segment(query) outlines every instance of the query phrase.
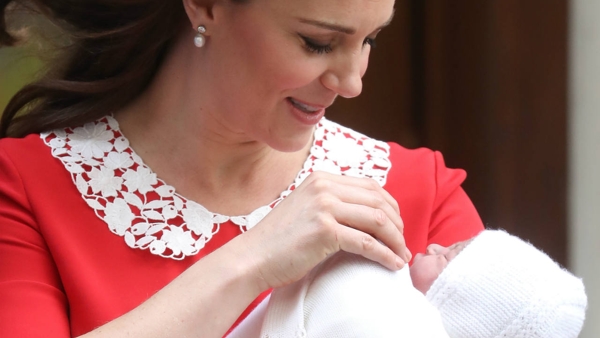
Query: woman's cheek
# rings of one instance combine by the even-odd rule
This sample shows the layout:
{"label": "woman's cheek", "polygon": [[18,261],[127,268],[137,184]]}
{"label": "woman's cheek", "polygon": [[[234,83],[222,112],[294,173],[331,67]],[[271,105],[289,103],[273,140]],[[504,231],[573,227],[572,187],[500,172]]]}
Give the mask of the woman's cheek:
{"label": "woman's cheek", "polygon": [[361,79],[365,75],[367,70],[369,61],[370,53],[370,48],[372,47],[369,47],[369,50],[365,51],[364,54],[363,58],[361,60],[360,69],[360,73]]}
{"label": "woman's cheek", "polygon": [[[303,59],[291,60],[278,72],[274,75],[283,90],[293,90],[307,86],[318,80],[325,70],[325,67],[317,60]],[[316,56],[317,59],[320,56]]]}

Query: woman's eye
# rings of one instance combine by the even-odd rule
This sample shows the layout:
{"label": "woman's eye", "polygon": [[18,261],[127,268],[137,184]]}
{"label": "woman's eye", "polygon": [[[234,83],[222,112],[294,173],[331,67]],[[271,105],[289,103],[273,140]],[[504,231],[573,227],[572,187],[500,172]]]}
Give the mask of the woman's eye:
{"label": "woman's eye", "polygon": [[309,52],[319,54],[324,54],[329,53],[333,50],[330,44],[324,45],[317,43],[314,41],[306,37],[302,36],[301,37],[305,43],[305,47]]}
{"label": "woman's eye", "polygon": [[[304,41],[305,47],[309,52],[319,54],[324,54],[332,52],[332,46],[329,44],[322,44],[318,43],[311,39],[303,36],[301,36],[302,40]],[[376,48],[377,44],[374,38],[366,38],[363,43],[363,45],[369,45],[373,48]]]}
{"label": "woman's eye", "polygon": [[373,48],[376,48],[377,45],[375,39],[373,38],[366,38],[363,43],[365,45],[370,45],[372,49]]}

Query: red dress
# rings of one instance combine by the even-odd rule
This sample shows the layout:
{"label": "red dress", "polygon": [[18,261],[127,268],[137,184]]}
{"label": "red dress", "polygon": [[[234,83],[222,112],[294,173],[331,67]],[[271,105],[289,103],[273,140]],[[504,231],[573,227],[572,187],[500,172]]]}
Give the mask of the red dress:
{"label": "red dress", "polygon": [[[66,170],[66,162],[61,161],[60,142],[54,142],[52,150],[47,143],[51,137],[42,138],[38,135],[30,135],[24,139],[0,139],[0,337],[33,337],[58,338],[82,335],[120,316],[141,304],[195,262],[243,232],[244,228],[230,219],[220,224],[217,231],[199,247],[180,250],[162,242],[152,248],[137,235],[149,230],[120,225],[110,221],[107,209],[115,192],[105,186],[94,186],[89,179],[94,175],[88,173],[82,189],[80,168]],[[411,253],[424,252],[427,245],[433,242],[446,245],[472,237],[484,228],[473,205],[460,186],[466,176],[465,171],[446,168],[440,153],[425,149],[409,150],[392,143],[386,145],[374,151],[385,151],[390,165],[380,179],[386,190],[398,201],[405,226],[404,236]],[[349,138],[364,137],[356,144],[367,144],[365,137],[327,121],[328,125]],[[108,198],[98,198],[101,207],[82,197],[83,191],[90,195],[104,193]],[[250,304],[239,322],[269,291]],[[375,163],[369,172],[383,172]],[[178,260],[164,257],[178,253]],[[336,164],[340,162],[344,152],[339,152]],[[362,173],[368,173],[362,161]],[[96,182],[102,179],[96,171]],[[335,155],[330,148],[325,154]],[[142,189],[138,179],[136,188]],[[86,145],[80,142],[79,150]],[[352,167],[352,159],[346,165]]]}

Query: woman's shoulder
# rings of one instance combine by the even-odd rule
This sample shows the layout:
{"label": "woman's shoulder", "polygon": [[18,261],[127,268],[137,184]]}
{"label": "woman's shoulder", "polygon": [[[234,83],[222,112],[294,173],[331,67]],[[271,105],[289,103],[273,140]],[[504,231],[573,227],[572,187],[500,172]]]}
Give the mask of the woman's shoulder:
{"label": "woman's shoulder", "polygon": [[461,187],[467,176],[466,172],[461,169],[448,168],[441,152],[425,148],[409,149],[401,146],[395,143],[388,143],[390,147],[390,160],[392,167],[388,174],[387,181],[385,189],[398,199],[408,198],[414,202],[420,202],[426,205],[435,205],[447,199],[448,196],[455,194],[458,190],[462,191]]}
{"label": "woman's shoulder", "polygon": [[435,167],[436,162],[443,161],[443,157],[441,153],[426,147],[412,148],[408,148],[394,142],[386,142],[390,149],[390,158],[395,162],[393,163],[411,168],[418,167],[420,171],[427,168]]}
{"label": "woman's shoulder", "polygon": [[36,143],[43,143],[39,133],[33,133],[20,138],[16,138],[8,137],[0,139],[0,148],[15,147],[21,147],[29,145],[30,146]]}
{"label": "woman's shoulder", "polygon": [[57,181],[54,173],[56,165],[53,161],[50,150],[44,143],[39,134],[31,134],[22,138],[6,138],[0,139],[0,201],[4,210],[10,210],[17,213],[24,224],[36,224],[31,219],[30,214],[33,203],[32,198],[42,201],[48,198],[48,192],[59,192],[52,185]]}
{"label": "woman's shoulder", "polygon": [[466,177],[466,172],[461,169],[448,168],[441,152],[424,147],[413,149],[406,148],[394,142],[388,142],[390,149],[390,159],[394,169],[390,174],[405,176],[409,179],[412,179],[420,177],[433,179],[434,178],[439,179],[449,176],[459,178],[462,182]]}
{"label": "woman's shoulder", "polygon": [[38,163],[45,157],[51,158],[51,154],[49,148],[44,143],[39,134],[30,134],[22,138],[6,138],[0,139],[0,156],[10,160],[16,163],[24,163],[33,162]]}
{"label": "woman's shoulder", "polygon": [[[466,172],[461,169],[452,169],[447,167],[441,152],[425,148],[410,149],[393,142],[386,142],[373,138],[329,120],[324,119],[318,126],[315,137],[317,148],[322,148],[328,153],[315,157],[323,157],[336,163],[338,167],[348,166],[351,170],[348,174],[352,175],[370,177],[375,179],[387,187],[394,186],[402,186],[404,191],[409,187],[413,187],[421,192],[437,190],[438,186],[449,184],[455,186],[459,185],[466,179]],[[352,172],[357,168],[356,173]]]}
{"label": "woman's shoulder", "polygon": [[21,138],[6,138],[0,139],[0,184],[22,184],[25,189],[32,189],[32,191],[38,191],[43,190],[57,182],[57,178],[65,176],[68,173],[56,158],[53,156],[51,148],[47,145],[39,134],[31,134]]}
{"label": "woman's shoulder", "polygon": [[404,236],[409,249],[414,253],[424,252],[428,244],[435,243],[446,245],[470,238],[483,229],[483,224],[473,205],[461,187],[466,175],[465,170],[448,168],[441,153],[427,148],[409,149],[393,142],[385,142],[374,139],[340,125],[331,123],[325,130],[326,136],[331,133],[332,137],[323,137],[321,133],[316,135],[327,141],[322,152],[315,152],[315,159],[330,164],[331,172],[340,171],[342,175],[353,175],[376,179],[383,187],[398,203],[405,227]]}
{"label": "woman's shoulder", "polygon": [[429,185],[433,186],[437,183],[443,183],[449,180],[462,182],[466,177],[464,170],[447,168],[441,152],[422,147],[414,149],[410,149],[393,142],[386,142],[370,137],[352,129],[328,120],[324,120],[317,129],[316,140],[324,140],[322,146],[327,152],[327,157],[337,163],[344,162],[349,164],[361,162],[363,173],[368,173],[374,163],[375,173],[380,169],[384,169],[386,178],[382,181],[390,183],[399,181],[409,183],[418,182],[422,190]]}

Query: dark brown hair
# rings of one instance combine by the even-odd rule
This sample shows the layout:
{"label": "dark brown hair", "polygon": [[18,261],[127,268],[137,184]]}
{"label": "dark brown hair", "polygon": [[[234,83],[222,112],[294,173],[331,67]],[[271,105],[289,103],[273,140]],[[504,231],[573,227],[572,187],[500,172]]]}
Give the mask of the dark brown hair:
{"label": "dark brown hair", "polygon": [[60,63],[54,62],[41,79],[24,87],[9,101],[0,121],[0,138],[9,136],[17,137],[58,128],[71,127],[95,120],[127,104],[144,90],[155,74],[172,41],[187,19],[181,0],[0,0],[0,46],[14,46],[19,40],[7,31],[6,18],[12,5],[29,6],[49,18],[63,29],[71,42],[60,55]]}

